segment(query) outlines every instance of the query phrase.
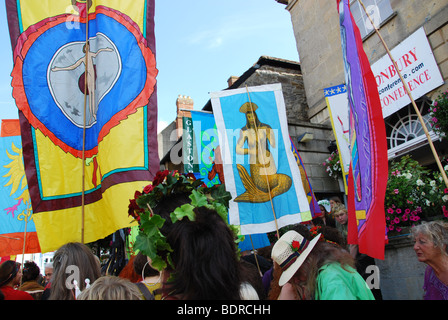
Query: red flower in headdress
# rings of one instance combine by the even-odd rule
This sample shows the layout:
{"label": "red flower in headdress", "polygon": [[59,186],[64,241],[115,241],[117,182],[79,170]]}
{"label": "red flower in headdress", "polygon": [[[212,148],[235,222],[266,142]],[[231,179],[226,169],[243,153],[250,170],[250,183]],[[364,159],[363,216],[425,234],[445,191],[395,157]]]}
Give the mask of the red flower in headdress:
{"label": "red flower in headdress", "polygon": [[143,190],[143,193],[146,194],[150,193],[154,188],[155,187],[151,184],[147,185]]}
{"label": "red flower in headdress", "polygon": [[156,174],[155,178],[153,180],[153,187],[157,186],[158,185],[163,182],[168,175],[169,174],[169,170],[166,170],[162,171],[158,171]]}

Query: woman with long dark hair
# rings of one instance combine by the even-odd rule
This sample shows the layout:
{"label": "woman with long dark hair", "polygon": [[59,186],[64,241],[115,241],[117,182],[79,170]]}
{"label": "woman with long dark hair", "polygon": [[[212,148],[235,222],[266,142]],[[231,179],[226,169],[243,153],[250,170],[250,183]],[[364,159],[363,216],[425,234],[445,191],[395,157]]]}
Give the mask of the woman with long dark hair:
{"label": "woman with long dark hair", "polygon": [[[213,198],[213,192],[219,189],[210,190],[191,178],[172,172],[166,171],[157,175],[152,185],[145,188],[144,193],[137,193],[135,201],[131,199],[130,213],[139,221],[141,228],[134,247],[142,250],[144,254],[151,258],[152,266],[162,272],[162,299],[183,299],[187,300],[222,299],[231,300],[240,298],[241,283],[237,250],[235,242],[236,236],[227,223],[227,208],[217,200]],[[144,242],[157,243],[158,249],[146,247]],[[225,191],[219,195],[220,200],[226,197]],[[136,200],[140,207],[133,206]],[[162,264],[163,270],[159,269]]]}
{"label": "woman with long dark hair", "polygon": [[213,210],[202,207],[194,208],[195,216],[194,222],[186,219],[173,224],[167,235],[167,240],[173,250],[171,256],[174,267],[174,276],[172,281],[167,281],[164,291],[165,297],[193,300],[218,299],[239,299],[239,293],[240,285],[238,264],[233,234],[219,215]]}
{"label": "woman with long dark hair", "polygon": [[20,269],[20,265],[14,261],[9,260],[4,262],[0,266],[0,289],[2,293],[4,300],[34,300],[31,295],[25,292],[15,289],[21,283],[22,273]]}

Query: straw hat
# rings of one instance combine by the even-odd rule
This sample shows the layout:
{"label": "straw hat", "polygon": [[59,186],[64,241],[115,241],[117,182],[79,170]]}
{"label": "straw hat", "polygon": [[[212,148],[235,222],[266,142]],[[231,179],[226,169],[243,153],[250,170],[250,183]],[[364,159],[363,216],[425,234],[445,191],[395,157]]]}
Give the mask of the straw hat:
{"label": "straw hat", "polygon": [[240,107],[239,111],[243,113],[246,113],[250,111],[254,111],[258,109],[258,105],[252,102],[246,102]]}
{"label": "straw hat", "polygon": [[282,286],[288,282],[300,267],[303,263],[320,238],[320,233],[310,241],[306,239],[301,235],[295,231],[292,230],[287,232],[277,241],[273,247],[271,255],[273,260],[280,266],[283,272],[279,280],[279,285]]}

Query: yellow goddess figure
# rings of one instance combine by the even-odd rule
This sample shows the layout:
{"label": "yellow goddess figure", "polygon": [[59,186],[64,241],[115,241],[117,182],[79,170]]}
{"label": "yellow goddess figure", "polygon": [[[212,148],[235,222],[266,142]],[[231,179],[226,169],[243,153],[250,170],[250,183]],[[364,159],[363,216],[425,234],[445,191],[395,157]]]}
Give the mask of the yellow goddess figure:
{"label": "yellow goddess figure", "polygon": [[[246,115],[246,126],[241,129],[236,148],[236,154],[249,155],[250,175],[247,171],[241,164],[237,164],[239,174],[246,191],[233,200],[237,202],[248,202],[259,203],[266,202],[275,197],[288,191],[292,185],[292,180],[288,175],[277,173],[277,170],[274,158],[270,152],[269,145],[275,148],[276,144],[274,132],[272,128],[267,124],[260,122],[255,112],[258,108],[257,104],[250,102],[246,102],[238,110]],[[247,147],[244,146],[247,141]]]}

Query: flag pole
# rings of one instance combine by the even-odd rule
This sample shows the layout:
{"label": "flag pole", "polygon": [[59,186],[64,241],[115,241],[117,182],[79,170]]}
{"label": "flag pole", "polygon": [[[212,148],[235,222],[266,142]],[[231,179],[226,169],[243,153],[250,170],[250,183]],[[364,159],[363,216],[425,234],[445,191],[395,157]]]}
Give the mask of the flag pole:
{"label": "flag pole", "polygon": [[[265,174],[267,186],[269,194],[270,201],[273,212],[275,225],[276,227],[276,231],[278,239],[280,238],[278,224],[275,211],[271,193],[267,171],[266,167],[264,167]],[[249,103],[249,105],[253,114],[254,112],[249,92],[247,85],[245,86],[248,97]],[[256,134],[258,138],[258,129],[257,124],[254,117],[254,119],[253,120]],[[262,158],[263,164],[267,164],[264,158],[263,152],[261,152],[261,156]]]}
{"label": "flag pole", "polygon": [[258,260],[257,253],[254,247],[253,241],[251,236],[249,233],[249,236],[253,252],[256,264],[257,267],[260,275],[262,276],[263,274],[260,267]]}
{"label": "flag pole", "polygon": [[26,244],[27,228],[28,220],[29,216],[28,215],[30,212],[29,213],[29,208],[27,208],[27,214],[26,213],[24,220],[25,218],[25,223],[24,236],[23,240],[22,257],[22,261],[21,268],[23,271],[24,265],[24,257],[26,248]]}
{"label": "flag pole", "polygon": [[83,130],[82,153],[82,185],[81,208],[82,213],[81,236],[81,243],[84,243],[85,223],[85,151],[86,129],[86,121],[87,101],[88,65],[88,60],[89,62],[88,55],[90,50],[89,45],[89,18],[88,14],[89,8],[87,1],[86,3],[86,32],[85,55],[85,62],[84,85],[84,103],[83,126]]}
{"label": "flag pole", "polygon": [[388,54],[390,59],[394,65],[395,69],[399,76],[406,92],[410,99],[416,113],[424,131],[433,154],[446,186],[448,189],[448,180],[447,176],[436,151],[422,116],[412,96],[408,86],[401,74],[396,62],[393,57],[388,47],[380,33],[378,29],[375,25],[365,6],[361,0],[359,2],[363,8],[370,22],[381,41]]}

